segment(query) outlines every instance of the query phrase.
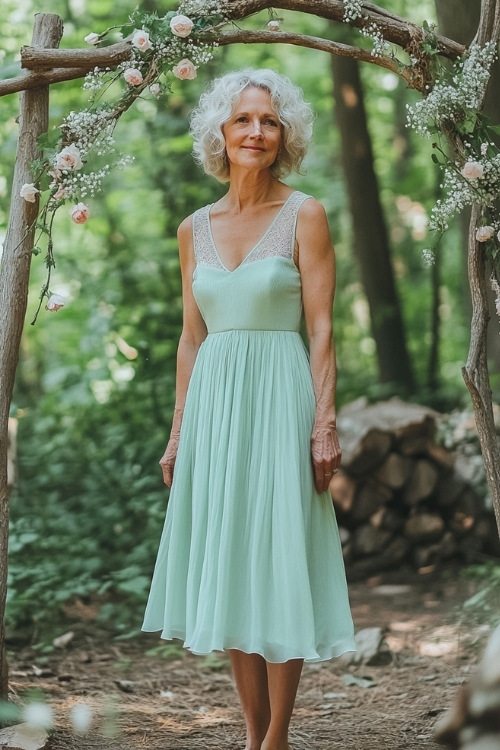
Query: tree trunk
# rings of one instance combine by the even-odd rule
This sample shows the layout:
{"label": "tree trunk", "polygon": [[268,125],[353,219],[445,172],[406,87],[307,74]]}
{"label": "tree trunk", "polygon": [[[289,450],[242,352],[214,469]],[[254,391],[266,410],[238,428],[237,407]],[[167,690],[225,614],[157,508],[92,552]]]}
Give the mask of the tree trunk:
{"label": "tree trunk", "polygon": [[[473,404],[476,423],[488,485],[492,498],[498,529],[500,537],[500,446],[496,432],[493,414],[491,389],[489,379],[487,349],[487,337],[489,317],[487,286],[485,275],[486,267],[483,245],[476,240],[476,230],[481,214],[481,206],[474,203],[472,207],[468,243],[468,272],[472,306],[470,346],[466,365],[461,370]],[[478,44],[482,45],[491,40],[497,44],[500,37],[500,6],[497,0],[482,0],[480,21],[475,40]]]}
{"label": "tree trunk", "polygon": [[[0,270],[0,637],[1,671],[0,695],[5,698],[8,693],[8,673],[5,652],[5,634],[4,623],[7,576],[8,523],[9,515],[7,486],[7,448],[9,412],[27,303],[29,275],[35,229],[34,223],[38,214],[38,200],[31,204],[20,197],[21,185],[34,181],[30,171],[31,162],[37,157],[37,138],[48,129],[49,86],[45,86],[24,92],[20,96],[19,138],[17,155],[12,188],[11,211]],[[40,47],[55,47],[59,45],[63,30],[61,18],[52,14],[36,14],[32,45]]]}
{"label": "tree trunk", "polygon": [[[438,26],[440,33],[468,46],[472,41],[476,32],[480,15],[481,4],[480,0],[456,0],[452,3],[447,0],[435,0],[438,22]],[[497,93],[500,89],[500,60],[496,60],[491,69],[491,77],[485,102],[484,111],[494,125],[500,123],[500,98]],[[498,326],[488,326],[487,341],[489,362],[494,371],[500,371],[500,337],[498,333]],[[464,276],[467,272],[467,247],[470,212],[466,210],[462,217],[461,227],[463,236]],[[494,295],[488,287],[488,295],[490,315],[495,315],[495,304]],[[466,312],[467,316],[471,314],[470,300],[469,298]],[[496,137],[497,143],[500,139]]]}
{"label": "tree trunk", "polygon": [[375,341],[380,378],[382,382],[394,384],[398,391],[408,393],[414,388],[414,378],[405,338],[404,326],[391,263],[388,233],[379,196],[378,180],[374,170],[371,140],[368,129],[358,62],[351,59],[332,56],[332,64],[336,113],[341,139],[342,160],[352,217],[354,250],[359,262],[363,286],[369,304],[372,332]]}
{"label": "tree trunk", "polygon": [[498,530],[500,537],[500,448],[495,428],[492,404],[492,395],[489,380],[487,357],[487,333],[489,314],[485,278],[485,259],[483,247],[476,239],[476,230],[482,209],[476,204],[472,208],[469,234],[468,271],[473,311],[471,326],[470,348],[467,362],[462,371],[465,383],[469,391],[474,409],[475,418],[488,484],[492,498]]}

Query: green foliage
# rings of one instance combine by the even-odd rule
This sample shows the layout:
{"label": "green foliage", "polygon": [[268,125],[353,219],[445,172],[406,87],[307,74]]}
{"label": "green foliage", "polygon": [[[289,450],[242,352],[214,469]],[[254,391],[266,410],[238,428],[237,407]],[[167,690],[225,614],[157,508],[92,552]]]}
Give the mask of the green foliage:
{"label": "green foliage", "polygon": [[[92,202],[92,219],[84,226],[73,226],[63,210],[55,225],[56,248],[51,287],[70,299],[66,307],[56,314],[41,313],[36,327],[25,327],[12,414],[19,419],[19,482],[12,496],[8,620],[11,627],[29,626],[34,640],[45,637],[75,597],[98,607],[101,619],[112,622],[123,638],[139,628],[168,496],[157,464],[167,441],[174,398],[176,348],[182,321],[180,276],[175,233],[180,220],[200,206],[218,199],[226,189],[201,173],[192,160],[187,118],[207,79],[227,70],[249,66],[274,68],[287,74],[304,89],[316,112],[314,145],[306,161],[306,174],[287,181],[323,201],[329,217],[339,262],[335,326],[339,371],[339,406],[363,394],[372,399],[393,395],[392,386],[379,384],[369,314],[351,247],[351,226],[341,172],[339,139],[333,115],[331,74],[327,54],[277,44],[219,49],[215,60],[199,71],[197,81],[175,82],[168,104],[139,99],[121,121],[116,133],[118,149],[135,156],[133,165],[108,181],[105,196]],[[425,386],[430,339],[431,275],[420,259],[425,239],[414,219],[433,204],[436,179],[427,144],[404,129],[405,104],[415,97],[391,73],[364,65],[363,76],[376,163],[410,347],[421,388],[414,399],[455,405],[466,394],[459,375],[468,342],[460,232],[457,224],[443,246],[441,274],[441,389],[430,393]],[[59,13],[65,18],[64,47],[80,47],[87,32],[101,32],[110,18],[121,23],[134,9],[135,3],[90,0],[75,4],[54,0],[49,7],[35,9]],[[9,190],[15,152],[17,99],[4,96],[0,121],[0,233],[6,229]],[[5,0],[0,48],[6,50],[0,75],[8,75],[19,47],[30,42],[33,5],[20,12],[14,0]],[[49,148],[58,132],[53,128],[69,110],[87,106],[79,80],[54,86],[51,96],[51,129],[45,143]],[[282,28],[322,36],[332,32],[323,19],[282,11]],[[28,321],[32,319],[45,275],[40,247],[34,250]],[[422,12],[431,17],[432,3],[417,8],[400,0],[391,0],[386,8],[420,22]],[[245,22],[256,28],[265,28],[269,16],[263,12]],[[174,10],[174,1],[158,11]]]}
{"label": "green foliage", "polygon": [[463,606],[464,610],[464,616],[476,618],[481,624],[487,622],[494,626],[499,623],[500,601],[500,565],[495,561],[488,561],[483,564],[471,566],[464,571],[465,579],[474,582],[478,588],[476,592],[466,600]]}

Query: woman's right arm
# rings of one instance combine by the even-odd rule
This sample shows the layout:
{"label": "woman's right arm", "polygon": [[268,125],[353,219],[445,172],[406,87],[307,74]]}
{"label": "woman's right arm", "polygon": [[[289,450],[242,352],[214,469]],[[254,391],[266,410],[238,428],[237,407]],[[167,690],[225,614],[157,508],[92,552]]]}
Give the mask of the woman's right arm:
{"label": "woman's right arm", "polygon": [[192,288],[192,278],[195,266],[192,225],[191,215],[179,225],[178,236],[180,263],[182,279],[183,325],[177,353],[176,394],[174,413],[170,437],[165,451],[159,463],[162,469],[165,484],[170,487],[172,483],[174,467],[177,453],[181,425],[188,385],[199,348],[207,335],[207,329],[193,295]]}

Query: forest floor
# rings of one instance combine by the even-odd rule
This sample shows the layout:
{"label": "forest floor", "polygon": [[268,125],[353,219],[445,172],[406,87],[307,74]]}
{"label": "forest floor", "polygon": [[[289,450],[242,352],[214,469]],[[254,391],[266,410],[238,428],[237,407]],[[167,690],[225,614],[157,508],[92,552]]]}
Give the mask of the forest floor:
{"label": "forest floor", "polygon": [[[393,659],[386,666],[347,665],[341,660],[305,665],[291,727],[291,750],[430,750],[438,747],[433,741],[433,730],[440,716],[452,703],[460,684],[469,678],[483,650],[490,627],[464,612],[463,603],[473,592],[472,585],[455,570],[440,576],[408,574],[372,578],[367,582],[350,584],[350,596],[356,629],[378,626],[384,628]],[[158,639],[155,634],[142,634],[127,640],[116,640],[92,619],[81,616],[71,622],[72,640],[43,657],[38,650],[25,646],[10,654],[12,691],[19,700],[34,690],[41,691],[54,710],[55,725],[46,750],[209,750],[213,748],[242,750],[245,744],[242,718],[225,653],[198,658]],[[92,709],[93,722],[86,735],[75,735],[70,726],[71,707],[84,703]],[[365,678],[370,687],[347,683],[352,677]]]}

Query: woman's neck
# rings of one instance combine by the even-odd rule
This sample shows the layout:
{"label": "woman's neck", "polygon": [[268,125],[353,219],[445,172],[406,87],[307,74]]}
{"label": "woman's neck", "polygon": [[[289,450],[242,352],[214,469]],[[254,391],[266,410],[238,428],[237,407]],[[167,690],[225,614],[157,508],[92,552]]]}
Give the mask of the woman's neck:
{"label": "woman's neck", "polygon": [[261,172],[252,172],[237,170],[231,170],[229,189],[227,193],[222,200],[233,211],[238,212],[248,206],[259,204],[278,197],[279,189],[281,184],[277,179],[273,177],[269,170]]}

